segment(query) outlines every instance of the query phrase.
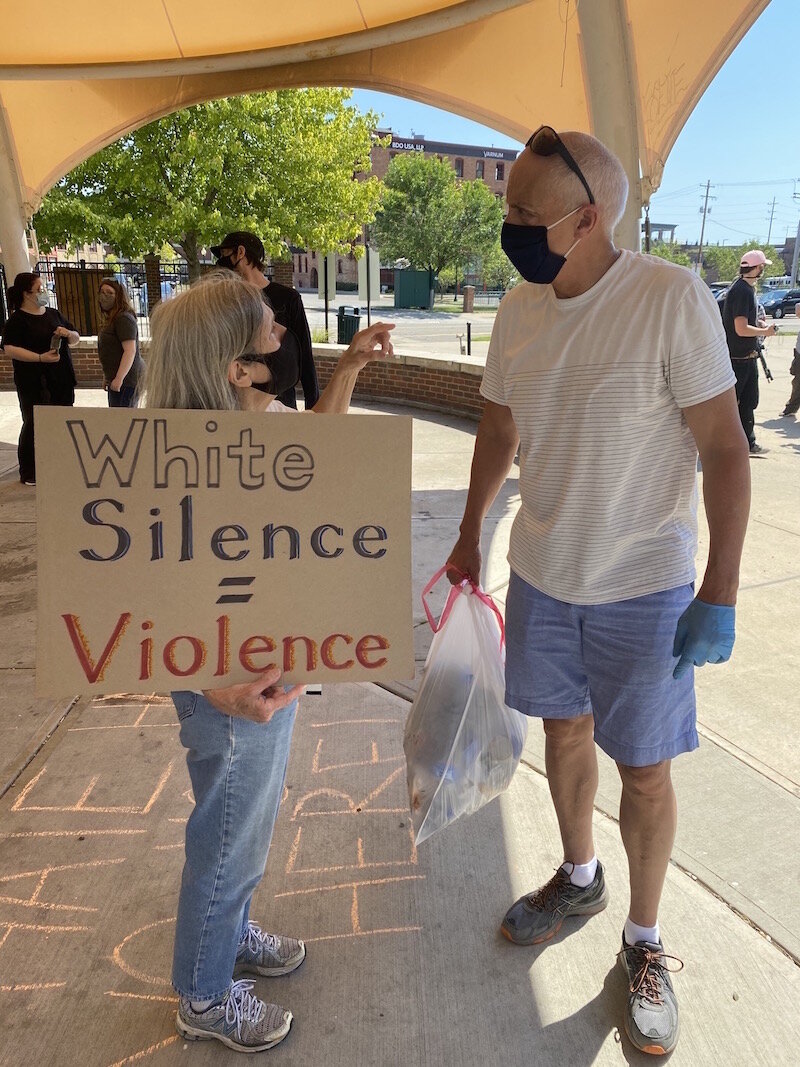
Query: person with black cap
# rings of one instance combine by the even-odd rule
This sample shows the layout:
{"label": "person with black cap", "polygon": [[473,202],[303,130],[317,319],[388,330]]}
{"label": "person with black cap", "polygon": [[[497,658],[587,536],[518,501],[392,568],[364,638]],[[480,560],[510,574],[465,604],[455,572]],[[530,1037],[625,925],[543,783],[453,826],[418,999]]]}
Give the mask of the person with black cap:
{"label": "person with black cap", "polygon": [[[276,323],[291,332],[296,340],[300,352],[299,382],[303,390],[305,409],[313,408],[319,398],[319,387],[313,357],[310,332],[304,308],[299,293],[294,289],[268,279],[264,273],[265,248],[256,234],[248,231],[236,231],[226,235],[219,245],[211,246],[211,252],[216,257],[218,266],[234,270],[244,279],[260,289],[263,297],[274,313]],[[277,398],[283,405],[296,408],[295,386],[291,386]]]}
{"label": "person with black cap", "polygon": [[754,412],[759,402],[758,369],[758,339],[776,334],[775,325],[759,326],[758,322],[755,289],[764,272],[765,266],[771,263],[759,249],[745,252],[740,261],[739,277],[728,290],[722,310],[722,317],[730,356],[736,379],[736,394],[742,425],[748,440],[751,455],[764,454],[767,450],[756,443],[754,428],[755,422]]}

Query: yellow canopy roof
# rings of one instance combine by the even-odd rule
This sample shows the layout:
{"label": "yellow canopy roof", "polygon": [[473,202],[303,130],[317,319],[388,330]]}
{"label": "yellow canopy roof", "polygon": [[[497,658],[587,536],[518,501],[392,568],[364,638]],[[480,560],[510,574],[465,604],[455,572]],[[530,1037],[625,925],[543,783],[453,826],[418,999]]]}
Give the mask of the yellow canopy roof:
{"label": "yellow canopy roof", "polygon": [[[634,182],[626,221],[628,241],[637,239],[641,204],[659,184],[666,156],[700,95],[769,0],[483,0],[299,0],[287,5],[237,0],[136,0],[135,4],[103,5],[94,0],[73,0],[35,9],[7,0],[0,2],[0,196],[11,196],[24,216],[34,213],[46,191],[73,166],[119,136],[159,116],[203,100],[262,89],[327,84],[374,88],[426,102],[478,121],[521,140],[544,121],[558,128],[592,131],[618,153]],[[7,228],[0,216],[0,244]]]}

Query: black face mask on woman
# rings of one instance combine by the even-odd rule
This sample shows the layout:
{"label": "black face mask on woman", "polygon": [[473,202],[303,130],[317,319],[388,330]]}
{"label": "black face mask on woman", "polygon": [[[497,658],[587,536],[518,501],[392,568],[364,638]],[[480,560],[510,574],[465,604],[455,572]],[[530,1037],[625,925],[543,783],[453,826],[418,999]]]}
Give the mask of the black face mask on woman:
{"label": "black face mask on woman", "polygon": [[270,373],[270,380],[266,382],[252,382],[252,387],[267,394],[279,396],[295,386],[300,378],[300,348],[298,340],[292,331],[287,329],[283,336],[280,346],[276,351],[269,353],[248,353],[239,358],[244,362],[257,362],[267,367]]}
{"label": "black face mask on woman", "polygon": [[549,226],[524,226],[504,222],[501,231],[501,247],[512,264],[524,280],[539,284],[551,284],[556,278],[566,261],[567,257],[578,244],[580,239],[573,244],[563,256],[550,250],[547,240],[547,232],[581,209],[576,208]]}

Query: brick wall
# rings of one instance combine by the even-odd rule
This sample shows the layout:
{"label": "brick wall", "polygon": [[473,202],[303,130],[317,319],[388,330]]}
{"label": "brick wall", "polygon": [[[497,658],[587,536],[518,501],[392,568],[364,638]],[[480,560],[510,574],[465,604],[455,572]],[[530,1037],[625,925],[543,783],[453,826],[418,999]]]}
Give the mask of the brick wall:
{"label": "brick wall", "polygon": [[[483,368],[477,365],[459,363],[425,357],[396,355],[392,361],[368,364],[360,373],[353,396],[354,400],[361,399],[381,400],[399,404],[441,411],[477,419],[482,415],[484,401],[479,391]],[[321,389],[329,380],[343,347],[317,345],[313,348]]]}
{"label": "brick wall", "polygon": [[[360,372],[353,399],[377,400],[440,411],[478,419],[482,412],[484,402],[478,391],[483,370],[481,366],[418,356],[396,355],[390,362],[370,364]],[[79,387],[101,389],[103,382],[95,338],[84,338],[71,351]],[[314,345],[314,354],[321,388],[328,383],[344,346],[328,345]],[[0,358],[0,389],[13,389],[11,359]],[[147,360],[148,340],[140,341],[142,356]]]}

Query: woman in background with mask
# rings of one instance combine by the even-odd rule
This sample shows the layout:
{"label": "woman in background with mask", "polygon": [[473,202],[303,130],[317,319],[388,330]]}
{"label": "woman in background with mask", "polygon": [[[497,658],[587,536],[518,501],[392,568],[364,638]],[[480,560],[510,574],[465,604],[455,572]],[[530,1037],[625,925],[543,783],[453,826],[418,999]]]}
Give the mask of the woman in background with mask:
{"label": "woman in background with mask", "polygon": [[75,375],[68,347],[77,344],[79,335],[72,325],[54,308],[48,307],[48,297],[38,273],[24,272],[17,275],[7,292],[11,314],[4,328],[2,343],[6,355],[12,359],[14,376],[22,417],[22,425],[18,446],[20,482],[34,486],[36,479],[34,444],[34,406],[39,405],[73,406],[74,402]]}
{"label": "woman in background with mask", "polygon": [[[185,860],[178,904],[172,979],[179,998],[176,1026],[187,1040],[217,1040],[234,1050],[252,1053],[268,1049],[287,1037],[293,1014],[256,996],[247,975],[275,977],[293,972],[305,959],[305,944],[298,939],[265,931],[250,918],[250,900],[262,877],[283,788],[300,685],[284,689],[279,669],[270,669],[250,682],[202,692],[173,691],[195,804],[186,827]],[[145,395],[146,407],[298,414],[275,397],[296,383],[299,375],[299,347],[293,333],[275,327],[273,310],[264,303],[260,289],[227,270],[207,275],[188,290],[157,306],[152,318]],[[314,412],[346,413],[359,371],[371,360],[391,357],[390,324],[377,323],[355,336],[314,408]]]}
{"label": "woman in background with mask", "polygon": [[108,392],[108,407],[135,407],[136,388],[144,370],[144,363],[139,352],[138,331],[135,313],[126,289],[120,282],[113,278],[105,278],[100,285],[98,300],[102,314],[102,324],[98,332],[98,355],[103,370],[105,386]]}

